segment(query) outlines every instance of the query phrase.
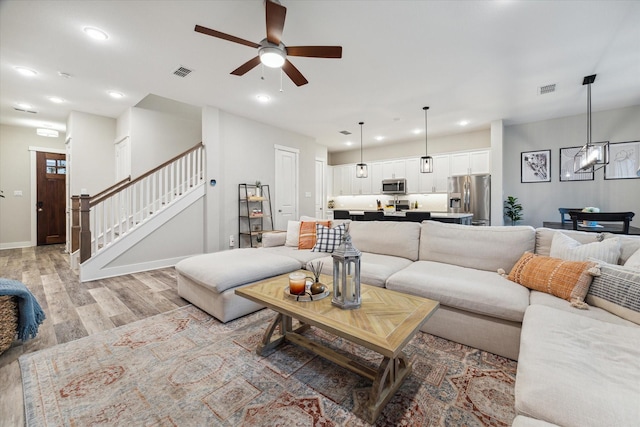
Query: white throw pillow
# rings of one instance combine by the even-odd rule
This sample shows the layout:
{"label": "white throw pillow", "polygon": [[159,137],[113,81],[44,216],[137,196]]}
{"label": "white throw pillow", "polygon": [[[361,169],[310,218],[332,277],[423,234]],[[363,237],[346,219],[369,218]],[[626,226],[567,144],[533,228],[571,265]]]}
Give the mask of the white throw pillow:
{"label": "white throw pillow", "polygon": [[633,269],[640,270],[640,249],[639,249],[631,255],[627,260],[624,265],[625,267]]}
{"label": "white throw pillow", "polygon": [[298,247],[299,239],[300,221],[295,221],[289,220],[287,226],[287,231],[286,235],[285,246]]}
{"label": "white throw pillow", "polygon": [[601,242],[596,242],[583,244],[560,232],[556,232],[553,238],[549,256],[566,260],[577,261],[586,261],[591,258],[611,264],[616,264],[620,255],[620,242],[618,238],[606,239]]}

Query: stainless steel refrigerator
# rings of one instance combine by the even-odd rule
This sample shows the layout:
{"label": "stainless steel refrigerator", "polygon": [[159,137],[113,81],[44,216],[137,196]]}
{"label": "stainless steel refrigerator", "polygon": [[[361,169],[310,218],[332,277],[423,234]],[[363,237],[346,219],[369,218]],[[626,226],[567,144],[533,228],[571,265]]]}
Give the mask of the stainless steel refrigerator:
{"label": "stainless steel refrigerator", "polygon": [[491,181],[489,174],[454,176],[448,178],[448,213],[473,213],[472,225],[490,225],[491,203]]}

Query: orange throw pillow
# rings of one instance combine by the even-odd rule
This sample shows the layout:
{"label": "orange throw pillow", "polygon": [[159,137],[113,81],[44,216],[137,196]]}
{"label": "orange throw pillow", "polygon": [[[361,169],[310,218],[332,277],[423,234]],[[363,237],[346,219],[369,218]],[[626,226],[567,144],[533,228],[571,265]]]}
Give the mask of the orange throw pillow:
{"label": "orange throw pillow", "polygon": [[569,261],[546,256],[536,255],[527,251],[519,260],[508,275],[508,279],[531,289],[547,293],[571,302],[573,306],[580,308],[586,308],[584,301],[593,277],[592,276],[600,274],[596,263],[588,261]]}
{"label": "orange throw pillow", "polygon": [[331,221],[301,221],[300,228],[298,247],[298,249],[311,249],[315,246],[316,242],[316,223],[323,225],[330,228]]}

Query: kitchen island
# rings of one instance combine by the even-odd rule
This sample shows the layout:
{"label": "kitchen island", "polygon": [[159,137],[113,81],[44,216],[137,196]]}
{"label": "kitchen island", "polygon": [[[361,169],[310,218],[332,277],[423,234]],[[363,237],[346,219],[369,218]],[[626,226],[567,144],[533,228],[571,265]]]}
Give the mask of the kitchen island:
{"label": "kitchen island", "polygon": [[[454,223],[466,225],[471,225],[473,214],[469,213],[458,213],[436,212],[430,212],[431,220],[448,223]],[[392,212],[384,211],[384,220],[405,220],[407,210],[401,210]],[[352,220],[357,221],[361,221],[365,220],[365,210],[349,210],[349,214]],[[429,212],[417,209],[416,209],[415,210],[411,210],[411,212]],[[374,211],[366,211],[369,212],[376,212]]]}

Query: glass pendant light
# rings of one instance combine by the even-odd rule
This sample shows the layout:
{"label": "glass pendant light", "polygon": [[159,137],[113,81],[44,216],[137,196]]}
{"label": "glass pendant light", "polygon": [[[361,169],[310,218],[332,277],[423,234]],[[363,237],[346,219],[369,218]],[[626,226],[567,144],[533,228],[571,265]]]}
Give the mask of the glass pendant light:
{"label": "glass pendant light", "polygon": [[361,161],[356,166],[356,177],[359,178],[367,178],[368,176],[368,170],[367,165],[363,163],[363,157],[362,153],[363,153],[362,127],[364,123],[365,122],[359,122],[360,127],[361,139]]}
{"label": "glass pendant light", "polygon": [[428,156],[428,148],[427,141],[428,143],[427,132],[427,110],[430,108],[426,105],[423,109],[425,113],[425,156],[421,157],[420,162],[420,173],[433,173],[433,158],[430,156]]}
{"label": "glass pendant light", "polygon": [[578,152],[574,157],[574,172],[577,173],[593,172],[603,167],[609,163],[609,141],[593,143],[592,138],[591,99],[591,85],[595,80],[596,74],[584,77],[583,81],[583,85],[587,85],[587,142]]}

